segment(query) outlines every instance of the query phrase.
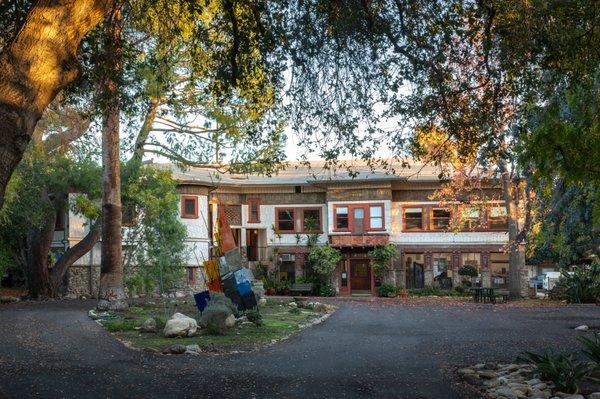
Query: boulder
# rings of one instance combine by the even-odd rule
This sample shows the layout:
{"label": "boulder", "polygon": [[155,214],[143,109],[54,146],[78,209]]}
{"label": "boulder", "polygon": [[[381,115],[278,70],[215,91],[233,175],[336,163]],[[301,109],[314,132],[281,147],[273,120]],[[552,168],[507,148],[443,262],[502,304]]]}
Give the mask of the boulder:
{"label": "boulder", "polygon": [[149,318],[144,321],[140,327],[140,331],[146,333],[155,333],[157,330],[157,325],[156,320],[152,318]]}
{"label": "boulder", "polygon": [[261,297],[258,302],[259,307],[260,306],[262,306],[266,305],[267,301],[268,300],[264,297]]}
{"label": "boulder", "polygon": [[290,308],[297,308],[298,306],[299,305],[295,302],[289,302],[288,305]]}
{"label": "boulder", "polygon": [[225,319],[225,326],[229,328],[231,328],[235,326],[236,324],[236,319],[234,315],[232,314]]}
{"label": "boulder", "polygon": [[187,337],[192,336],[197,332],[198,326],[196,320],[192,318],[186,316],[180,313],[175,313],[170,320],[168,320],[163,331],[164,335],[169,338],[178,337]]}
{"label": "boulder", "polygon": [[195,344],[191,344],[193,345],[187,345],[186,348],[186,353],[192,353],[196,354],[200,352],[201,351],[199,345]]}
{"label": "boulder", "polygon": [[585,325],[581,325],[577,327],[575,327],[575,330],[584,331],[585,331],[589,330],[589,326]]}
{"label": "boulder", "polygon": [[182,354],[186,352],[186,347],[185,345],[175,344],[176,345],[172,345],[163,351],[163,354]]}

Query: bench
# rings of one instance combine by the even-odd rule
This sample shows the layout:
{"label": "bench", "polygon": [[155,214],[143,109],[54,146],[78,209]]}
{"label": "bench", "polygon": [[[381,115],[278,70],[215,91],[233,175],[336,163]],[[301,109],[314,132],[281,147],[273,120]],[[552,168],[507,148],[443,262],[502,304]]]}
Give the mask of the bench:
{"label": "bench", "polygon": [[311,294],[313,289],[313,284],[309,283],[293,283],[290,289],[291,294],[292,293],[299,293],[304,295],[305,294]]}

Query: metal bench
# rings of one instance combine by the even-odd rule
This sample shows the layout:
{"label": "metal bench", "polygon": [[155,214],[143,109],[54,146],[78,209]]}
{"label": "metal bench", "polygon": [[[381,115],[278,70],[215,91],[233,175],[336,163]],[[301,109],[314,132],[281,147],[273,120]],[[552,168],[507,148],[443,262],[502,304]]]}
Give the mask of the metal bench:
{"label": "metal bench", "polygon": [[309,283],[293,283],[290,289],[291,294],[292,293],[298,293],[303,295],[306,294],[311,294],[313,289],[313,284]]}

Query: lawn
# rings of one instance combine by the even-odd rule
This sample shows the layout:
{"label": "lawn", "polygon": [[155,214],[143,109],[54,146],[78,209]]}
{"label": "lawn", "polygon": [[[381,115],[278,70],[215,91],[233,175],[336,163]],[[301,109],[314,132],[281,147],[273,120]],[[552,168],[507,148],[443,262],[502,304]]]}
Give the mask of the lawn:
{"label": "lawn", "polygon": [[[248,323],[238,324],[233,328],[223,335],[210,335],[200,328],[196,336],[184,338],[165,338],[162,333],[168,315],[179,312],[199,320],[201,315],[193,304],[185,301],[172,303],[168,305],[154,305],[132,306],[127,311],[119,312],[108,312],[105,316],[98,319],[99,323],[118,339],[134,347],[139,348],[161,351],[174,344],[192,345],[197,344],[203,352],[227,353],[233,351],[249,351],[259,348],[264,345],[284,338],[298,331],[313,321],[334,309],[328,305],[326,309],[294,308],[288,306],[291,299],[287,301],[276,301],[271,299],[264,305],[259,308],[263,323],[259,326]],[[153,317],[157,322],[157,333],[142,333],[138,329],[146,319]]]}

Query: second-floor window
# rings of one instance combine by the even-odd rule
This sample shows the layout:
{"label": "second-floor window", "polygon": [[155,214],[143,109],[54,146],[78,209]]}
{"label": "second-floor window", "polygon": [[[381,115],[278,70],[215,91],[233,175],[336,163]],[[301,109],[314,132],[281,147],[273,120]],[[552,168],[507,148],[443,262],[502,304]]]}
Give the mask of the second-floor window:
{"label": "second-floor window", "polygon": [[198,218],[198,198],[195,196],[181,196],[181,218]]}
{"label": "second-floor window", "polygon": [[303,228],[303,232],[319,232],[321,229],[321,209],[315,208],[317,209],[302,209],[302,215],[303,223],[302,221]]}
{"label": "second-floor window", "polygon": [[431,230],[444,230],[448,228],[450,223],[450,217],[451,215],[449,209],[439,208],[433,208],[431,212]]}
{"label": "second-floor window", "polygon": [[383,217],[383,206],[379,205],[374,205],[376,206],[370,206],[370,228],[373,229],[382,229],[384,228]]}
{"label": "second-floor window", "polygon": [[247,200],[248,206],[248,222],[251,223],[259,223],[260,221],[260,199],[256,198],[252,198]]}
{"label": "second-floor window", "polygon": [[506,208],[503,206],[494,206],[490,208],[488,218],[488,224],[489,228],[494,229],[506,229],[508,226],[508,221]]}
{"label": "second-floor window", "polygon": [[337,207],[335,211],[336,221],[335,220],[335,225],[336,229],[341,230],[345,230],[349,228],[349,220],[348,207]]}
{"label": "second-floor window", "polygon": [[413,208],[404,208],[404,223],[403,230],[410,231],[423,230],[423,208],[419,207]]}
{"label": "second-floor window", "polygon": [[295,232],[295,210],[292,208],[288,209],[277,209],[277,217],[276,226],[278,231],[283,232]]}

